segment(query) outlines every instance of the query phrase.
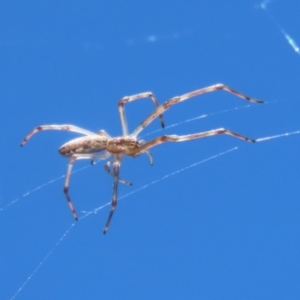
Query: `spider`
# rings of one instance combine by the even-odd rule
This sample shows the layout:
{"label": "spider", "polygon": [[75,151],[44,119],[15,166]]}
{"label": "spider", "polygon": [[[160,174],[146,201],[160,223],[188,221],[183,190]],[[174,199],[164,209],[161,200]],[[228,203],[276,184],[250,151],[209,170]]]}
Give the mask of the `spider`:
{"label": "spider", "polygon": [[[83,159],[87,159],[91,161],[106,159],[112,155],[112,159],[105,164],[104,168],[113,178],[113,188],[111,204],[111,208],[103,231],[104,235],[107,232],[117,204],[118,182],[128,185],[132,183],[119,177],[119,171],[123,155],[136,157],[144,153],[148,155],[151,165],[153,165],[153,159],[149,149],[160,144],[167,142],[181,142],[206,137],[217,135],[224,134],[250,142],[255,142],[255,140],[240,134],[224,128],[220,128],[203,132],[185,135],[163,135],[147,142],[138,138],[139,133],[149,125],[154,119],[159,118],[162,127],[164,127],[163,113],[176,104],[205,93],[223,90],[233,94],[247,101],[255,103],[263,103],[263,101],[251,98],[239,92],[224,84],[215,84],[178,96],[172,98],[159,106],[155,95],[151,92],[146,92],[124,97],[118,102],[118,107],[123,135],[116,137],[112,137],[104,130],[95,133],[73,125],[44,125],[36,127],[25,137],[21,143],[22,147],[36,133],[43,130],[62,130],[80,133],[83,137],[76,138],[66,143],[59,148],[59,153],[65,157],[70,157],[67,169],[63,190],[69,207],[75,220],[79,220],[76,211],[69,194],[69,184],[73,165],[76,160]],[[139,124],[130,135],[128,133],[128,128],[123,104],[137,100],[150,97],[156,107],[154,111]]]}

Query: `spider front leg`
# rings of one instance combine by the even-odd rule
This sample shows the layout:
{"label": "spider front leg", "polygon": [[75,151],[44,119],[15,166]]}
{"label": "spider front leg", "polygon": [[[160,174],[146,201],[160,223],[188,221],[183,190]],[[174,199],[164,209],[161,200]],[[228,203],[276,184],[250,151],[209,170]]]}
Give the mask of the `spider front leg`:
{"label": "spider front leg", "polygon": [[[156,108],[160,107],[159,106],[157,100],[155,96],[152,92],[143,92],[145,93],[141,93],[134,95],[130,96],[126,96],[121,99],[118,104],[118,106],[120,117],[123,134],[124,136],[128,135],[128,129],[127,122],[125,114],[124,104],[129,102],[150,97],[153,102]],[[159,115],[160,121],[162,128],[164,128],[164,122],[163,115],[161,114]]]}
{"label": "spider front leg", "polygon": [[220,83],[203,88],[178,96],[172,98],[167,101],[161,105],[153,112],[143,121],[136,128],[131,135],[136,136],[155,119],[162,114],[172,106],[176,104],[197,96],[210,92],[218,91],[219,90],[223,90],[241,98],[247,101],[255,103],[264,103],[263,101],[250,97],[224,84]]}
{"label": "spider front leg", "polygon": [[117,204],[117,194],[118,190],[119,174],[120,163],[119,161],[115,161],[113,165],[113,172],[114,180],[113,187],[113,191],[111,205],[111,209],[105,226],[103,232],[103,234],[107,234],[105,233],[107,232],[113,215]]}
{"label": "spider front leg", "polygon": [[177,135],[164,135],[154,139],[153,140],[148,142],[143,145],[138,149],[137,148],[137,153],[140,154],[145,152],[149,149],[165,142],[181,142],[196,139],[212,136],[216,135],[225,134],[241,139],[248,142],[255,142],[255,140],[247,137],[238,133],[228,130],[224,128],[221,128],[213,130],[192,134],[179,136]]}

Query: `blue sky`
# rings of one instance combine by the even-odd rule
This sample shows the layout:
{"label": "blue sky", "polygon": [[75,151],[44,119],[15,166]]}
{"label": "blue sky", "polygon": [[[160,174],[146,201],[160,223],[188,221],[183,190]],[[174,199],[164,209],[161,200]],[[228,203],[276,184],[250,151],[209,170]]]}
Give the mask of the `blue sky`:
{"label": "blue sky", "polygon": [[[269,2],[265,11],[254,1],[112,1],[104,4],[100,1],[33,2],[21,1],[0,4],[0,14],[1,146],[0,216],[1,236],[0,259],[1,299],[61,299],[300,299],[299,281],[300,269],[299,135],[292,135],[254,144],[247,143],[227,136],[220,136],[176,144],[170,143],[153,148],[154,166],[150,166],[146,156],[124,159],[121,170],[122,177],[133,182],[133,187],[120,185],[119,194],[120,200],[108,233],[103,237],[102,232],[109,210],[108,206],[74,224],[61,189],[68,161],[56,152],[60,145],[79,135],[73,133],[56,131],[41,132],[32,138],[24,148],[19,147],[20,140],[35,126],[45,124],[72,124],[94,131],[104,129],[113,137],[121,134],[117,103],[121,97],[146,91],[154,92],[160,104],[174,96],[216,83],[222,82],[248,95],[267,101],[265,105],[252,104],[245,108],[248,103],[226,92],[216,92],[192,99],[171,108],[165,115],[166,127],[205,114],[209,116],[145,136],[147,140],[163,134],[186,134],[224,127],[253,138],[260,138],[299,130],[299,87],[300,57],[284,37],[284,33],[300,44],[299,3],[276,0]],[[70,194],[80,216],[110,202],[113,179],[104,172],[102,161],[91,167],[87,161],[78,161],[73,170],[84,168],[71,177]],[[126,106],[130,131],[154,109],[148,99]],[[213,158],[162,180],[165,176],[208,158]],[[152,123],[142,135],[159,129],[159,121]]]}

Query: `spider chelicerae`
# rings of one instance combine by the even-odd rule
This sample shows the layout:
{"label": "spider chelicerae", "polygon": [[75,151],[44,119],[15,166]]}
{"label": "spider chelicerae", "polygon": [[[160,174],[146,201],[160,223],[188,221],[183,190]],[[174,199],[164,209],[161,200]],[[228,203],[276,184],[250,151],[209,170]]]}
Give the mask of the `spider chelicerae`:
{"label": "spider chelicerae", "polygon": [[[79,220],[77,214],[69,194],[69,186],[72,169],[74,162],[79,159],[87,159],[93,161],[106,159],[112,155],[112,159],[105,164],[105,169],[113,178],[113,188],[110,212],[103,231],[104,235],[108,229],[117,204],[118,184],[120,182],[127,185],[131,185],[131,183],[119,177],[119,171],[123,155],[136,157],[144,153],[148,155],[151,166],[153,163],[153,159],[149,149],[165,142],[181,142],[216,135],[225,134],[250,142],[255,142],[255,140],[240,134],[224,128],[220,128],[203,132],[185,135],[163,135],[147,142],[138,138],[139,133],[155,119],[159,117],[162,128],[164,126],[163,113],[168,110],[171,106],[202,94],[219,90],[224,90],[233,94],[245,100],[256,103],[263,103],[263,101],[251,98],[235,90],[224,84],[215,84],[178,96],[172,98],[159,106],[155,95],[151,92],[146,92],[124,97],[119,101],[118,106],[123,134],[122,136],[112,137],[103,130],[95,133],[76,126],[67,124],[61,125],[42,125],[35,128],[25,137],[21,143],[22,147],[36,133],[43,130],[65,130],[79,133],[85,136],[73,139],[60,147],[59,152],[62,156],[71,157],[69,161],[63,189],[67,202],[75,220]],[[128,132],[128,128],[123,104],[145,98],[150,98],[153,102],[156,108],[153,112],[138,125],[130,135]]]}

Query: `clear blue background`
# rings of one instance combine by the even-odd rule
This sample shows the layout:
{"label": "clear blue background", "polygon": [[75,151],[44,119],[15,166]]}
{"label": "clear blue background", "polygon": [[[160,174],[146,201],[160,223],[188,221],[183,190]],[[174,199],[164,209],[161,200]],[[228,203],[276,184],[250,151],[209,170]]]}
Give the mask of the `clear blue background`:
{"label": "clear blue background", "polygon": [[[237,150],[187,170],[131,195],[120,201],[107,236],[103,236],[102,231],[108,215],[109,206],[78,222],[59,245],[55,245],[73,222],[62,191],[63,178],[25,197],[25,193],[65,173],[68,161],[57,154],[60,145],[78,135],[69,132],[49,131],[36,134],[22,150],[18,144],[33,127],[43,124],[73,124],[94,131],[102,129],[115,136],[122,133],[116,104],[122,96],[153,90],[160,104],[172,97],[215,83],[223,82],[250,96],[265,100],[268,104],[217,114],[144,137],[149,139],[162,134],[184,134],[225,127],[254,138],[259,138],[300,129],[299,110],[300,57],[286,41],[280,31],[256,1],[118,1],[54,1],[49,2],[27,1],[1,2],[0,7],[0,120],[1,158],[0,207],[5,207],[15,199],[20,199],[0,212],[0,299],[10,299],[38,266],[40,268],[17,295],[17,299],[300,299],[300,233],[300,181],[299,134],[252,145],[227,136],[217,137],[176,144],[169,143],[153,149],[155,164],[151,167],[146,156],[123,159],[121,175],[135,184],[131,187],[120,185],[119,197],[170,173],[234,147],[239,147]],[[72,175],[70,193],[78,212],[92,210],[110,201],[112,180],[103,170],[104,162]],[[166,125],[248,104],[242,100],[224,92],[216,92],[176,105],[165,114]],[[300,43],[299,2],[275,0],[267,7],[288,33]],[[126,109],[131,130],[154,109],[148,99],[129,104]],[[151,123],[145,134],[159,128],[159,121]],[[74,170],[88,165],[89,161],[79,161]],[[53,251],[45,262],[39,265],[54,246]]]}

